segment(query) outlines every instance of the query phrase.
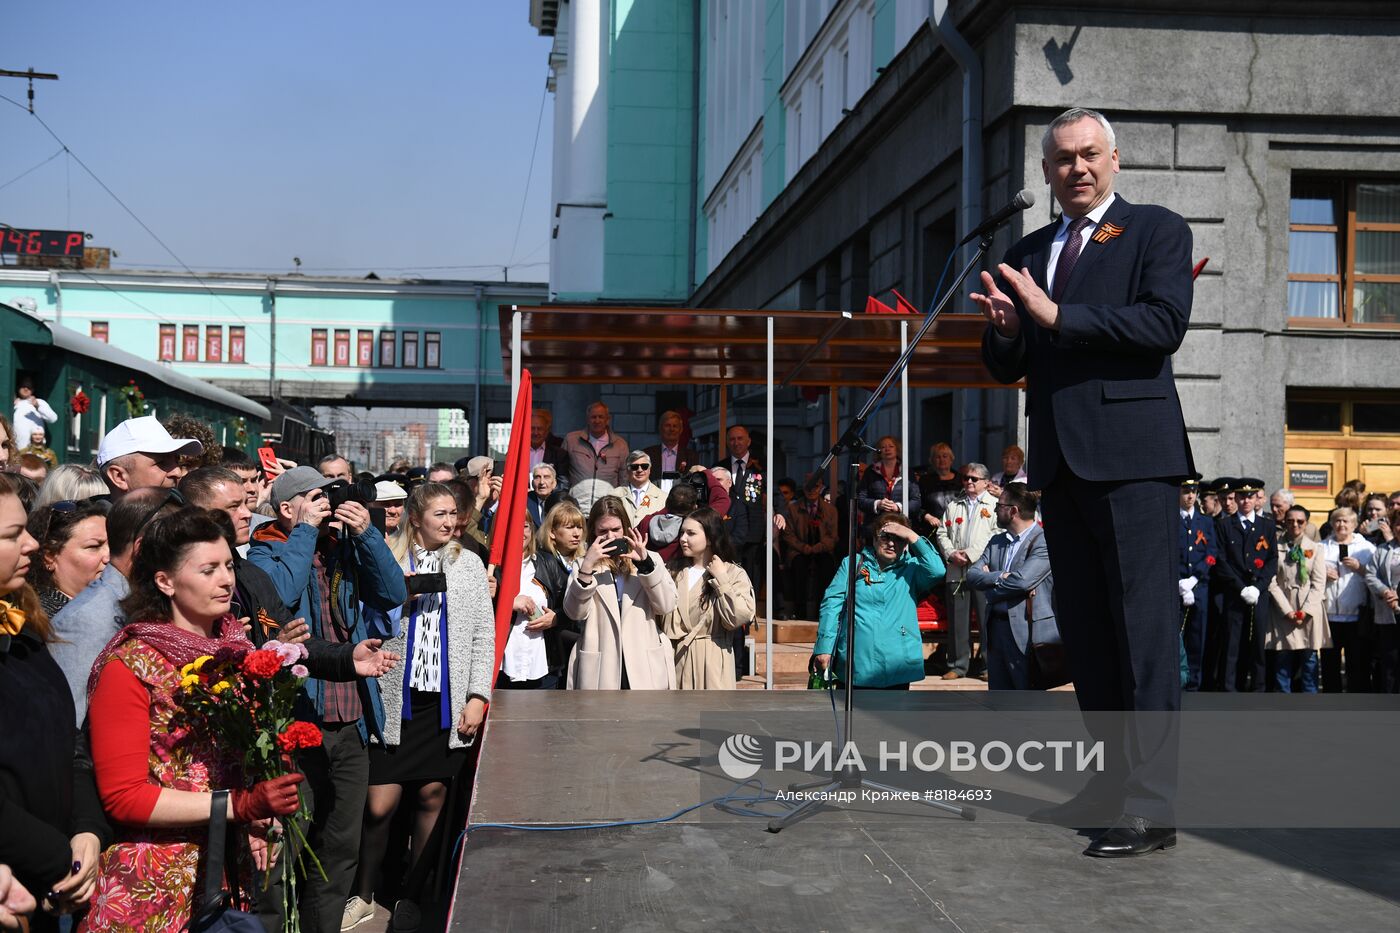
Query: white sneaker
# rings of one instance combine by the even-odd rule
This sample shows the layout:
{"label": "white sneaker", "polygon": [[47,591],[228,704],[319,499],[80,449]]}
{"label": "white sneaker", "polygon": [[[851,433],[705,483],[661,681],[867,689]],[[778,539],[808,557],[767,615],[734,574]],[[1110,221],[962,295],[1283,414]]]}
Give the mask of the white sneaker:
{"label": "white sneaker", "polygon": [[372,901],[368,903],[357,896],[351,896],[347,902],[344,909],[342,922],[340,930],[345,933],[372,919],[375,914],[375,907]]}

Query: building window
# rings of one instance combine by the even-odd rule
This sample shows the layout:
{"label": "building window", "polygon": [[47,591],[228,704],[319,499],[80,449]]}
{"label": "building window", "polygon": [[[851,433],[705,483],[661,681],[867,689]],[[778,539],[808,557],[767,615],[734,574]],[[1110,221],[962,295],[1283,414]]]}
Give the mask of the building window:
{"label": "building window", "polygon": [[393,368],[396,364],[396,333],[391,330],[382,330],[380,334],[380,341],[379,366],[385,368]]}
{"label": "building window", "polygon": [[108,322],[93,321],[90,326],[90,336],[94,339],[106,343],[109,341],[109,326]]}
{"label": "building window", "polygon": [[374,352],[374,335],[372,330],[359,330],[357,336],[357,367],[372,367]]}
{"label": "building window", "polygon": [[175,357],[176,334],[175,325],[171,324],[162,324],[159,328],[158,359],[162,361],[173,361]]}
{"label": "building window", "polygon": [[327,366],[327,329],[312,329],[311,365],[316,366]]}
{"label": "building window", "polygon": [[1400,182],[1371,179],[1340,179],[1297,175],[1292,182],[1289,218],[1289,269],[1287,287],[1288,316],[1306,324],[1328,323],[1354,325],[1400,323]]}
{"label": "building window", "polygon": [[182,357],[182,361],[199,361],[199,325],[183,325]]}
{"label": "building window", "polygon": [[223,327],[216,325],[210,325],[205,327],[205,362],[223,362]]}
{"label": "building window", "polygon": [[424,367],[434,369],[441,368],[440,351],[441,337],[439,332],[427,332],[424,337]]}
{"label": "building window", "polygon": [[418,334],[415,332],[408,332],[403,335],[403,355],[402,364],[404,368],[416,368],[419,366],[418,355]]}
{"label": "building window", "polygon": [[350,366],[350,331],[346,329],[337,329],[335,333],[334,354],[334,365],[340,367]]}
{"label": "building window", "polygon": [[228,362],[233,363],[241,363],[245,362],[246,331],[244,326],[229,326],[229,351]]}

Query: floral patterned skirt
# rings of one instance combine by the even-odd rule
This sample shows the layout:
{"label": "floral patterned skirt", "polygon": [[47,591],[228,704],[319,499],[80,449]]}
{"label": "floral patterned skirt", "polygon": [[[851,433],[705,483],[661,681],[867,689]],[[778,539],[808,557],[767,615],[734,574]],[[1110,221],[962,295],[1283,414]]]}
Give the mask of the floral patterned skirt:
{"label": "floral patterned skirt", "polygon": [[[78,928],[78,933],[102,933],[119,931],[137,933],[179,933],[187,927],[198,904],[203,885],[201,860],[202,844],[190,841],[130,841],[116,843],[104,850],[99,863],[99,875],[86,918]],[[241,870],[241,892],[251,891],[251,873]]]}

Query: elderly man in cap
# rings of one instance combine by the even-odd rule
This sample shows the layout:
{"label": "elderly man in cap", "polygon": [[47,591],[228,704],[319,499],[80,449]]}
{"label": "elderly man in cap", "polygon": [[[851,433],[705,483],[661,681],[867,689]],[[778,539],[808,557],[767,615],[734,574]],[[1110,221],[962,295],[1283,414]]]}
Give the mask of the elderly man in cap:
{"label": "elderly man in cap", "polygon": [[138,489],[150,487],[173,488],[187,472],[181,461],[181,456],[199,456],[203,451],[203,445],[192,438],[173,438],[155,416],[144,416],[123,421],[105,435],[98,448],[97,467],[114,498]]}
{"label": "elderly man in cap", "polygon": [[[278,518],[255,532],[248,560],[271,577],[278,594],[293,616],[306,618],[313,636],[335,643],[359,643],[371,636],[363,611],[365,606],[387,613],[401,606],[408,599],[403,572],[363,505],[347,500],[332,511],[324,489],[333,483],[314,468],[302,465],[280,475],[271,486],[270,499]],[[353,883],[369,775],[367,743],[371,734],[381,735],[384,714],[377,681],[367,678],[344,684],[312,678],[303,687],[321,722],[323,747],[304,752],[297,761],[312,791],[313,826],[309,840],[326,873],[309,872],[300,899],[306,930],[337,931]]]}
{"label": "elderly man in cap", "polygon": [[491,458],[486,456],[474,456],[468,461],[465,473],[465,478],[474,495],[474,517],[481,532],[488,535],[502,491],[502,478],[493,475],[494,464]]}
{"label": "elderly man in cap", "polygon": [[1200,689],[1209,613],[1209,588],[1211,569],[1218,559],[1214,520],[1196,508],[1200,486],[1199,479],[1194,477],[1182,481],[1180,495],[1181,528],[1179,532],[1180,554],[1178,569],[1179,598],[1182,611],[1182,642],[1187,670],[1184,689],[1194,691]]}
{"label": "elderly man in cap", "polygon": [[399,483],[381,479],[376,481],[376,499],[374,507],[384,510],[385,520],[384,533],[386,537],[396,534],[399,530],[407,494],[405,488]]}

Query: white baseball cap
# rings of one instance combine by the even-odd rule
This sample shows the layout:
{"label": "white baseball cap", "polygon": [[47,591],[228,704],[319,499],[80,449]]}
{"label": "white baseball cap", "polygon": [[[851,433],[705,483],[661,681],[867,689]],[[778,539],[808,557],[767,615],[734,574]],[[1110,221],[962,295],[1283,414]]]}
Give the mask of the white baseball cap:
{"label": "white baseball cap", "polygon": [[376,483],[376,502],[400,501],[407,499],[407,493],[402,486],[395,482],[385,480],[381,480]]}
{"label": "white baseball cap", "polygon": [[198,440],[172,437],[154,415],[129,419],[119,424],[106,434],[99,446],[97,460],[98,466],[103,466],[118,458],[132,453],[163,454],[175,452],[182,455],[197,456],[203,452],[203,446]]}

